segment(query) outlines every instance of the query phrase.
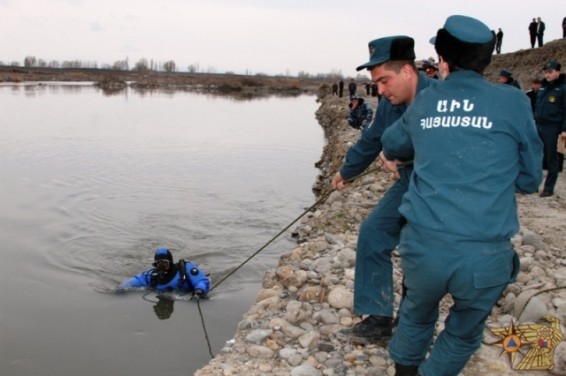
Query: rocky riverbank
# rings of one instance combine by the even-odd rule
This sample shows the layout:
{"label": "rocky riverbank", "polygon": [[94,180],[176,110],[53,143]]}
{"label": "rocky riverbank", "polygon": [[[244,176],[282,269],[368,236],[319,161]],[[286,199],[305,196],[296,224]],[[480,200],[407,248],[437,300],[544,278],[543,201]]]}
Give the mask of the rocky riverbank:
{"label": "rocky riverbank", "polygon": [[[313,211],[304,216],[294,232],[298,239],[297,247],[282,255],[275,269],[266,271],[256,302],[243,317],[232,338],[210,363],[196,372],[196,376],[267,375],[315,376],[320,375],[394,375],[393,364],[388,354],[387,343],[359,344],[339,333],[361,320],[352,313],[355,253],[359,224],[392,183],[388,174],[377,170],[358,179],[341,192],[330,192],[329,181],[342,163],[346,151],[359,136],[359,132],[350,128],[346,122],[348,99],[320,93],[319,98],[320,107],[316,114],[328,140],[318,165],[322,172],[314,186],[321,198],[329,192],[329,197]],[[566,177],[561,173],[555,195],[549,198],[541,198],[537,195],[518,196],[522,230],[512,239],[521,258],[521,270],[517,282],[508,287],[489,319],[488,327],[509,327],[512,320],[516,324],[537,321],[550,314],[566,323],[566,215]],[[517,375],[510,365],[510,359],[499,347],[488,344],[502,339],[485,330],[485,343],[462,372],[462,376],[489,375]],[[566,375],[566,342],[562,341],[554,352],[554,368],[551,374]],[[399,302],[401,274],[398,255],[394,255],[396,291],[396,301]],[[440,331],[450,303],[448,297],[442,304],[441,316],[437,327]],[[528,371],[534,375],[547,375],[548,371]],[[531,347],[524,346],[521,351],[525,355]],[[376,99],[368,98],[374,109]],[[518,354],[514,366],[523,356]]]}

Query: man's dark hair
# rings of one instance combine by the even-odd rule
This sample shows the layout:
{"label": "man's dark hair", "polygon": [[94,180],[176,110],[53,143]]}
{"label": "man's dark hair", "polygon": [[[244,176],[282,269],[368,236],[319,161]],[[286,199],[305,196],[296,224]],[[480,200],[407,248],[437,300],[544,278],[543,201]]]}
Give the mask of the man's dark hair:
{"label": "man's dark hair", "polygon": [[418,70],[414,61],[415,60],[391,60],[393,61],[388,61],[384,63],[383,64],[384,67],[397,73],[399,73],[402,67],[406,65],[410,65],[416,73]]}

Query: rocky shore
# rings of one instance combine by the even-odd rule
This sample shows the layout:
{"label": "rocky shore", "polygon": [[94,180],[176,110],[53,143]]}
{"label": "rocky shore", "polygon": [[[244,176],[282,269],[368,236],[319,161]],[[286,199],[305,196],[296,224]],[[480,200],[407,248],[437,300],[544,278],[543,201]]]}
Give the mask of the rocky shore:
{"label": "rocky shore", "polygon": [[[318,95],[320,106],[316,114],[328,141],[317,165],[322,171],[313,188],[322,196],[329,194],[328,198],[313,211],[304,216],[294,232],[298,240],[296,248],[281,256],[278,265],[265,273],[256,301],[239,323],[232,338],[208,365],[196,371],[196,376],[265,375],[315,376],[352,375],[394,375],[393,363],[389,357],[387,343],[357,343],[347,336],[341,334],[341,330],[350,328],[361,319],[352,312],[355,254],[359,224],[392,183],[389,175],[377,170],[358,179],[341,192],[330,192],[329,181],[342,163],[346,150],[358,139],[359,131],[350,128],[345,121],[348,101],[323,92]],[[555,196],[541,199],[538,195],[518,196],[522,230],[512,239],[521,259],[521,271],[516,282],[507,288],[488,320],[488,328],[508,328],[513,320],[515,325],[537,322],[550,314],[566,324],[566,176],[560,174]],[[516,375],[520,373],[511,367],[511,357],[502,352],[502,348],[491,344],[502,340],[486,329],[484,343],[460,375],[466,376],[485,375]],[[554,349],[554,367],[550,374],[566,376],[566,344],[564,340]],[[397,304],[399,300],[401,274],[398,255],[394,254]],[[441,307],[441,316],[436,329],[441,330],[451,299],[446,298]],[[515,367],[531,347],[524,346],[514,362]],[[532,370],[527,374],[548,375],[550,371]],[[375,98],[367,98],[374,109]]]}

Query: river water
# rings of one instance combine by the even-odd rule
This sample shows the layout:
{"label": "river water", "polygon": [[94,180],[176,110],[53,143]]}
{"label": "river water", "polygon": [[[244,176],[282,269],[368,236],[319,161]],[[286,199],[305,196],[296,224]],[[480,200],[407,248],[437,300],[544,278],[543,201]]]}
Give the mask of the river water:
{"label": "river water", "polygon": [[170,295],[165,298],[141,292],[114,293],[119,282],[150,267],[155,247],[170,247],[176,261],[180,256],[197,263],[211,275],[214,284],[254,253],[315,201],[311,188],[318,173],[313,164],[319,159],[324,142],[322,131],[314,116],[317,106],[314,96],[241,100],[182,92],[126,90],[110,96],[89,84],[24,84],[0,85],[0,235],[0,374],[4,376],[41,375],[187,375],[206,364],[233,335],[237,324],[254,301],[265,270],[274,268],[280,254],[295,247],[288,231],[219,286],[200,305],[184,296]]}

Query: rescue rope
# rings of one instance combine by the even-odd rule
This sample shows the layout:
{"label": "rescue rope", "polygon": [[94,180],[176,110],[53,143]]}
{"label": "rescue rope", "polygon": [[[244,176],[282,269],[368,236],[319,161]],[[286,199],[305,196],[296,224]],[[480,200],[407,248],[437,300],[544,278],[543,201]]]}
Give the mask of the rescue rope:
{"label": "rescue rope", "polygon": [[[296,218],[285,227],[277,234],[273,237],[255,252],[233,270],[224,277],[209,290],[209,292],[213,290],[237,271],[262,251],[286,231],[294,224],[310,211],[315,208],[327,199],[334,190],[330,190],[330,191],[322,195],[316,202],[306,209]],[[344,182],[344,183],[348,183],[360,177],[364,176],[373,172],[379,170],[379,168],[374,168]]]}
{"label": "rescue rope", "polygon": [[[324,194],[312,205],[308,208],[304,210],[301,214],[267,242],[233,270],[224,277],[217,283],[210,288],[209,293],[213,290],[237,271],[262,251],[280,236],[305,215],[327,199],[334,190],[331,190]],[[200,304],[200,298],[197,298],[197,304],[202,325],[211,358],[214,358],[211,348],[210,340],[207,333],[206,326]],[[344,183],[348,183],[358,178],[366,175],[378,170],[380,168],[374,168],[344,182]]]}
{"label": "rescue rope", "polygon": [[299,216],[290,223],[277,234],[273,237],[266,243],[233,270],[225,276],[217,283],[211,287],[210,291],[214,290],[217,287],[236,272],[258,254],[262,251],[286,231],[295,223],[303,217],[307,213],[313,209],[318,205],[328,198],[328,197],[332,192],[332,190],[324,195],[312,205],[308,208]]}
{"label": "rescue rope", "polygon": [[215,357],[214,356],[212,352],[210,340],[207,332],[206,327],[204,320],[204,316],[202,312],[200,302],[200,298],[197,298],[197,305],[204,333],[208,348],[209,353],[211,357],[211,359]]}

